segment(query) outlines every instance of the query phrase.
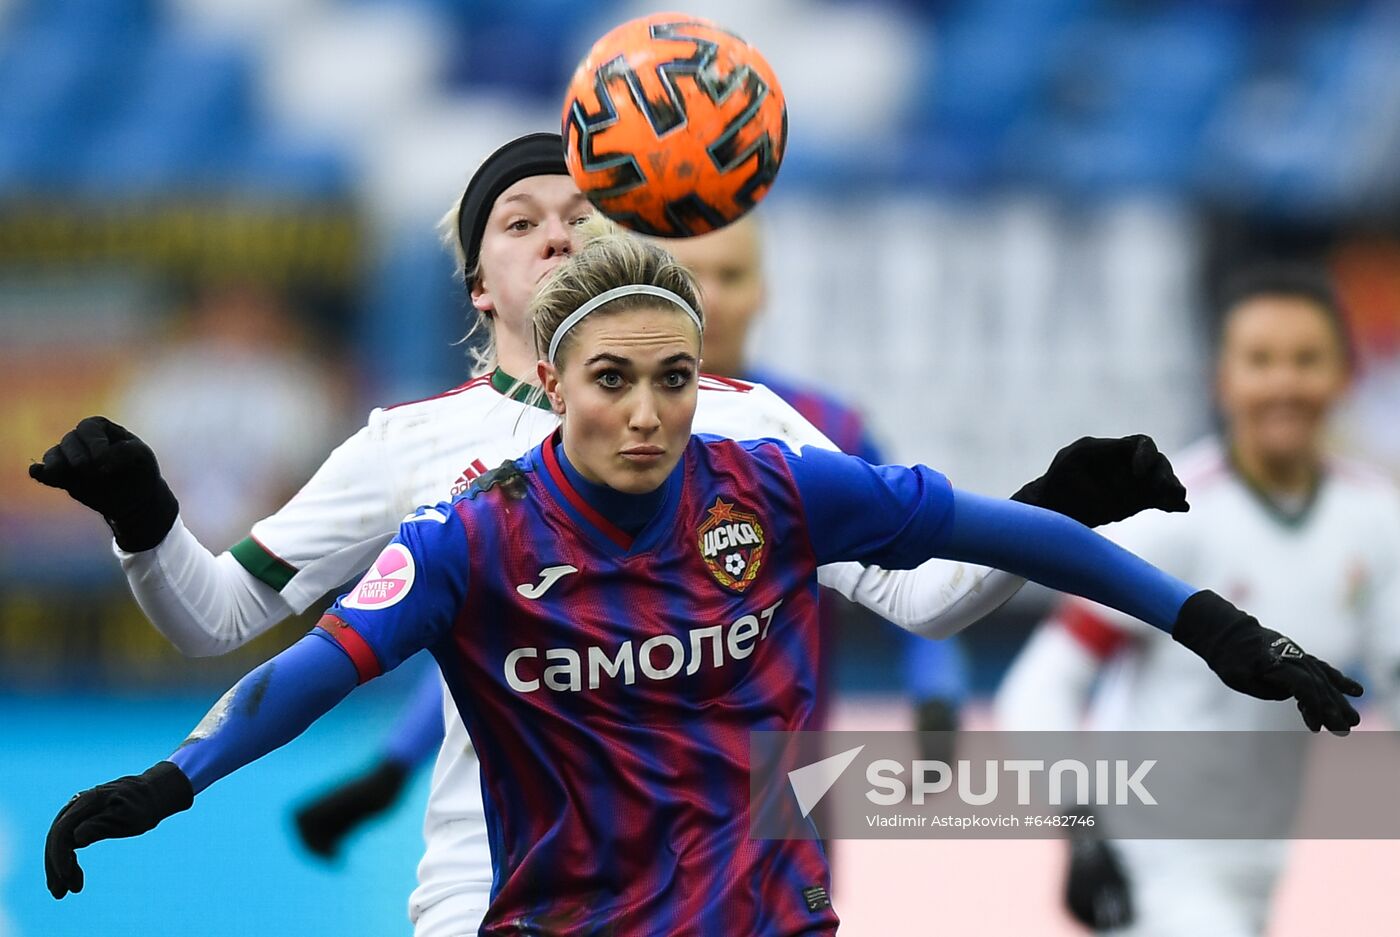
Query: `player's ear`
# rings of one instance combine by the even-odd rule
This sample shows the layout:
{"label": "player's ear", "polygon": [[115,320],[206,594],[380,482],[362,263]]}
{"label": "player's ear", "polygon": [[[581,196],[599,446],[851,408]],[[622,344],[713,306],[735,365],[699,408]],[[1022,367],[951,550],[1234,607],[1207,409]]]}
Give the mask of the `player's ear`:
{"label": "player's ear", "polygon": [[484,276],[478,274],[470,285],[470,296],[473,307],[480,313],[489,317],[493,315],[495,311],[494,299],[485,285]]}
{"label": "player's ear", "polygon": [[552,410],[557,414],[562,415],[565,411],[564,399],[560,391],[559,373],[556,366],[543,359],[537,363],[537,374],[539,383],[551,405]]}

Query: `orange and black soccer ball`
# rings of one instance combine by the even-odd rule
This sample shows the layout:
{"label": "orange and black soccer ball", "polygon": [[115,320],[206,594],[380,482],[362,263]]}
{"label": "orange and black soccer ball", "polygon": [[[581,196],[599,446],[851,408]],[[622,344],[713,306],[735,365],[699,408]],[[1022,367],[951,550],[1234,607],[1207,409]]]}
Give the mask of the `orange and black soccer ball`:
{"label": "orange and black soccer ball", "polygon": [[661,13],[635,19],[618,26],[597,41],[573,74],[561,117],[566,161],[573,179],[599,210],[618,223],[642,233],[666,237],[685,237],[712,231],[740,218],[766,195],[779,169],[786,143],[787,123],[784,97],[772,68],[754,47],[711,21],[686,15]]}

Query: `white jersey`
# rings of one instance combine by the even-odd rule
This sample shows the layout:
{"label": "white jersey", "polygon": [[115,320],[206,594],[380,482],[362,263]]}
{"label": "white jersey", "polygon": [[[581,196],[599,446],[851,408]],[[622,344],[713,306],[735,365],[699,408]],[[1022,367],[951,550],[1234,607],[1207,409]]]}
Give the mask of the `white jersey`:
{"label": "white jersey", "polygon": [[[253,526],[252,536],[218,559],[208,555],[179,524],[159,547],[141,554],[118,553],[138,601],[156,626],[187,653],[220,653],[249,639],[290,612],[298,612],[367,568],[396,532],[402,519],[420,505],[437,503],[463,491],[473,478],[531,449],[559,425],[554,413],[514,398],[485,375],[436,397],[372,411],[367,425],[336,449],[311,479],[281,510]],[[489,901],[492,873],[478,769],[464,726],[445,693],[446,736],[434,772],[425,825],[426,852],[419,869],[420,884],[410,900],[410,912],[421,933],[473,933]],[[914,572],[898,573],[843,563],[821,568],[819,580],[909,629],[949,634],[1004,602],[1023,582],[1007,574],[933,560]],[[737,439],[777,437],[796,451],[807,445],[835,447],[787,404],[763,386],[702,375],[693,430]],[[209,603],[218,586],[233,593],[229,601]],[[431,909],[439,920],[430,926],[419,918]],[[924,620],[941,614],[943,624],[924,628]]]}
{"label": "white jersey", "polygon": [[[1382,476],[1341,460],[1330,462],[1312,500],[1286,515],[1233,471],[1219,441],[1210,438],[1189,449],[1177,463],[1192,505],[1185,515],[1146,513],[1103,529],[1106,536],[1164,570],[1200,588],[1213,590],[1256,617],[1263,624],[1292,638],[1309,653],[1343,668],[1363,662],[1388,698],[1400,636],[1400,496]],[[1101,729],[1283,731],[1304,727],[1293,704],[1258,700],[1231,690],[1167,634],[1107,608],[1094,605],[1091,618],[1129,635],[1098,693],[1091,721]]]}
{"label": "white jersey", "polygon": [[[1175,460],[1192,506],[1186,515],[1146,513],[1103,529],[1120,545],[1195,586],[1216,591],[1317,656],[1347,670],[1359,663],[1369,682],[1367,697],[1387,702],[1392,723],[1400,713],[1395,690],[1400,652],[1400,496],[1381,476],[1347,463],[1331,462],[1312,500],[1286,516],[1234,472],[1218,440],[1206,439]],[[1261,701],[1230,690],[1194,655],[1160,631],[1116,611],[1072,598],[1035,634],[1009,672],[996,701],[999,724],[1006,729],[1074,729],[1079,723],[1101,663],[1108,665],[1090,711],[1089,726],[1102,730],[1299,731],[1297,751],[1282,748],[1275,736],[1226,765],[1216,765],[1202,783],[1251,790],[1250,807],[1267,816],[1293,817],[1302,781],[1303,723],[1292,701]],[[1204,933],[1232,937],[1262,933],[1274,884],[1285,860],[1287,842],[1132,840],[1116,843],[1134,890],[1137,920],[1127,937]],[[1249,783],[1263,773],[1268,784]]]}

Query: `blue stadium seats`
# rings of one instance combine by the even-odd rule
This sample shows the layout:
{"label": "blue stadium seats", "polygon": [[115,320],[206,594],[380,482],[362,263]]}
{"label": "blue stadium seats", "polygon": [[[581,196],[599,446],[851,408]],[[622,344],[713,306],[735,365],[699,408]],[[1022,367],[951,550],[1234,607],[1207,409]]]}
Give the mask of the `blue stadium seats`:
{"label": "blue stadium seats", "polygon": [[910,116],[910,147],[904,167],[914,180],[961,188],[975,188],[994,180],[999,170],[997,155],[1009,130],[1033,104],[1044,78],[1048,48],[1045,34],[1036,31],[1006,30],[990,25],[955,23],[934,32],[927,43],[914,111]]}
{"label": "blue stadium seats", "polygon": [[[1145,190],[1234,200],[1267,207],[1327,206],[1355,196],[1340,165],[1363,131],[1372,99],[1366,77],[1385,71],[1358,51],[1368,4],[1265,3],[1261,0],[1165,0],[1150,4],[1078,0],[842,0],[896,7],[924,37],[908,115],[858,152],[826,151],[794,129],[784,186],[898,183],[972,193],[996,186],[1027,185],[1078,198]],[[289,145],[258,110],[256,34],[241,34],[236,44],[191,37],[162,0],[18,0],[2,25],[0,54],[0,191],[119,190],[220,186],[342,192],[350,182],[350,152],[337,155],[309,140]],[[340,0],[340,4],[407,3],[429,11],[453,37],[453,67],[442,78],[442,93],[501,89],[539,102],[556,100],[579,54],[603,27],[638,9],[615,0],[592,5],[566,0]],[[334,15],[335,4],[325,4],[317,15]]]}
{"label": "blue stadium seats", "polygon": [[1155,15],[1100,21],[1066,34],[1058,51],[1045,105],[1023,131],[1009,160],[1013,173],[1033,183],[1050,186],[1074,197],[1115,195],[1125,191],[1180,192],[1191,179],[1200,131],[1238,72],[1244,35],[1242,23],[1226,12],[1188,7]]}
{"label": "blue stadium seats", "polygon": [[1255,72],[1244,77],[1225,106],[1200,175],[1200,187],[1210,199],[1237,207],[1278,216],[1316,216],[1341,209],[1356,196],[1348,190],[1360,178],[1351,170],[1351,158],[1369,121],[1368,106],[1381,90],[1370,83],[1361,49],[1364,27],[1355,10],[1341,5],[1327,9],[1313,9],[1290,20],[1261,23],[1258,60]]}
{"label": "blue stadium seats", "polygon": [[18,4],[7,24],[8,28],[21,31],[39,28],[53,29],[73,35],[105,37],[115,46],[128,45],[133,38],[151,31],[160,25],[163,9],[159,0],[28,0]]}
{"label": "blue stadium seats", "polygon": [[289,140],[273,134],[266,133],[236,152],[233,168],[224,183],[232,192],[265,197],[342,197],[350,194],[353,180],[349,156],[335,148],[304,141]]}
{"label": "blue stadium seats", "polygon": [[140,64],[109,125],[93,141],[84,158],[79,186],[92,189],[112,188],[127,192],[176,187],[189,181],[217,179],[232,168],[227,158],[235,142],[248,134],[252,128],[250,64],[237,48],[164,36],[144,47]]}
{"label": "blue stadium seats", "polygon": [[7,150],[7,161],[26,185],[42,188],[61,186],[69,177],[93,129],[109,118],[114,103],[108,89],[120,84],[131,65],[118,49],[102,41],[101,36],[88,31],[72,31],[55,24],[43,24],[9,34],[0,61],[0,126],[13,129],[0,149]]}
{"label": "blue stadium seats", "polygon": [[509,88],[514,91],[551,100],[560,97],[575,66],[592,41],[590,30],[611,22],[606,3],[587,4],[571,0],[535,0],[531,2],[512,2],[508,0],[471,0],[447,6],[457,25],[458,65],[448,78],[457,87]]}

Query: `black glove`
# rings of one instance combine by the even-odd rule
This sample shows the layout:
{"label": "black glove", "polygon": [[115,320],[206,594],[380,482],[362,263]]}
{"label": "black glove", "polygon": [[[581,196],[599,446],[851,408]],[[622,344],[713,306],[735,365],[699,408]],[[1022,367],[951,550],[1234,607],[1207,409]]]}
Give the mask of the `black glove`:
{"label": "black glove", "polygon": [[29,465],[30,477],[47,486],[66,490],[72,498],[102,515],[112,530],[118,546],[129,553],[141,552],[158,546],[172,527],[179,513],[179,504],[160,473],[153,450],[132,433],[102,416],[87,417],[45,453],[42,462]]}
{"label": "black glove", "polygon": [[1295,699],[1306,726],[1315,733],[1324,727],[1344,736],[1361,719],[1345,696],[1360,697],[1364,688],[1327,663],[1304,652],[1294,641],[1279,633],[1261,626],[1255,619],[1212,591],[1204,590],[1193,595],[1183,604],[1171,633],[1174,639],[1201,657],[1229,688],[1265,700]]}
{"label": "black glove", "polygon": [[406,766],[384,759],[368,771],[341,784],[298,809],[295,814],[295,822],[302,841],[310,851],[326,859],[335,856],[343,839],[363,822],[374,817],[392,806],[401,794],[409,774]]}
{"label": "black glove", "polygon": [[1090,527],[1120,521],[1149,508],[1172,512],[1187,512],[1186,489],[1176,477],[1169,461],[1146,434],[1113,439],[1084,437],[1060,450],[1044,475],[1022,487],[1010,499],[1060,513]]}
{"label": "black glove", "polygon": [[139,776],[126,776],[80,793],[72,798],[59,813],[51,826],[45,845],[45,866],[48,889],[55,899],[62,899],[68,892],[77,893],[83,889],[84,877],[76,857],[76,850],[102,840],[137,836],[154,828],[164,818],[187,809],[193,804],[194,793],[190,781],[175,764],[163,760]]}
{"label": "black glove", "polygon": [[916,702],[916,726],[919,733],[937,733],[939,734],[920,734],[920,756],[925,760],[937,760],[953,766],[956,748],[955,733],[959,726],[958,709],[951,700],[933,697]]}
{"label": "black glove", "polygon": [[1070,858],[1065,896],[1067,908],[1074,919],[1094,931],[1113,930],[1131,925],[1134,918],[1130,886],[1114,848],[1108,841],[1095,834],[1077,831],[1070,834]]}

